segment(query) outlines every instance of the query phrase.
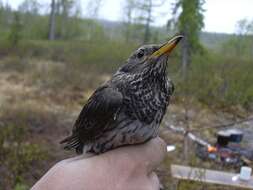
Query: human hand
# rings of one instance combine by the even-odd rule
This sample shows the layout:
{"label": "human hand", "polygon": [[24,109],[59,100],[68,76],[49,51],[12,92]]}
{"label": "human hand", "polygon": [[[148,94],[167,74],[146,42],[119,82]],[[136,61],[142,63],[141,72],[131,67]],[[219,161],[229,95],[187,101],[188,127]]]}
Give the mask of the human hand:
{"label": "human hand", "polygon": [[159,190],[159,181],[157,176],[153,171],[165,157],[166,151],[166,145],[163,140],[158,137],[144,144],[124,147],[112,150],[100,155],[88,158],[84,158],[81,156],[61,161],[51,168],[32,188],[32,190]]}

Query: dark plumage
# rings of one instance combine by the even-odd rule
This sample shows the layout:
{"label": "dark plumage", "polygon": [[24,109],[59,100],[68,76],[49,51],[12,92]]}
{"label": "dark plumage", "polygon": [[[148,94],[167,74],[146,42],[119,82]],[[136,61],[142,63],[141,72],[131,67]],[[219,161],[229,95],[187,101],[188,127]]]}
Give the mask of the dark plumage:
{"label": "dark plumage", "polygon": [[126,64],[119,68],[109,81],[104,84],[95,91],[83,108],[73,127],[72,134],[60,143],[65,143],[65,149],[76,149],[76,153],[89,152],[98,154],[122,146],[143,143],[158,135],[158,128],[166,111],[169,101],[174,89],[173,85],[166,73],[168,55],[180,40],[183,36],[177,36],[168,42],[162,45],[146,45],[141,47],[134,52],[126,62]]}

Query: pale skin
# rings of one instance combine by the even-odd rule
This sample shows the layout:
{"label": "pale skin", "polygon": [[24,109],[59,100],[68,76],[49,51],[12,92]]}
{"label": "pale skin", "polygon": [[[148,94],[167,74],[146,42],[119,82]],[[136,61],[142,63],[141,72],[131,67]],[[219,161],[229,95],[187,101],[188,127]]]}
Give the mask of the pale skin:
{"label": "pale skin", "polygon": [[166,154],[166,145],[163,140],[159,138],[155,138],[144,144],[140,145],[122,147],[105,153],[98,156],[94,156],[89,158],[84,158],[81,156],[61,161],[54,166],[32,187],[32,190],[159,190],[159,181],[157,176],[153,171],[163,160]]}

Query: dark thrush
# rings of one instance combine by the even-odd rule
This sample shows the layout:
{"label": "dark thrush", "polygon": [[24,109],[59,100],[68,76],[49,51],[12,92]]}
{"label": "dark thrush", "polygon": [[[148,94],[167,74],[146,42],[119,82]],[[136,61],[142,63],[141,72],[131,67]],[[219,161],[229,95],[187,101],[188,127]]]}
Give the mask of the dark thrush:
{"label": "dark thrush", "polygon": [[72,130],[72,134],[61,142],[65,144],[65,149],[75,149],[77,153],[92,153],[99,154],[115,148],[123,146],[143,143],[158,135],[158,129],[165,113],[174,89],[173,83],[168,77],[166,72],[168,57],[171,52],[182,38],[182,35],[177,35],[167,42],[161,45],[145,45],[136,50],[128,59],[125,64],[118,69],[111,79],[95,90],[84,106],[77,119]]}

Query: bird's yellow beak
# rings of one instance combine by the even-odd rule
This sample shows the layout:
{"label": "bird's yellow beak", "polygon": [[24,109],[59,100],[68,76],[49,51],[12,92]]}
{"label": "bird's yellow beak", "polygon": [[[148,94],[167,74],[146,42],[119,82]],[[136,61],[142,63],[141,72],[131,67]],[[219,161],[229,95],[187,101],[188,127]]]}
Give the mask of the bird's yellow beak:
{"label": "bird's yellow beak", "polygon": [[159,57],[165,54],[167,54],[167,55],[175,48],[178,43],[183,37],[182,35],[177,35],[175,36],[167,42],[164,44],[156,51],[150,56],[152,58]]}

